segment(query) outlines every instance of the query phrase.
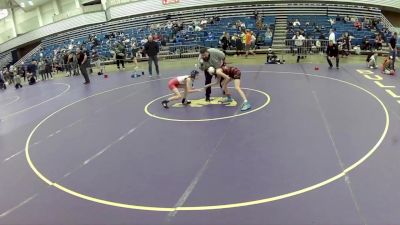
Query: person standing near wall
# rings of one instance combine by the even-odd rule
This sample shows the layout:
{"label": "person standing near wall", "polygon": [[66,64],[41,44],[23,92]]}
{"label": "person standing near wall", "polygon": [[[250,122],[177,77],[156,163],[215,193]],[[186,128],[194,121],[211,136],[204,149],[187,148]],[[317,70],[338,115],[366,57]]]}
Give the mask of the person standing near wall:
{"label": "person standing near wall", "polygon": [[120,63],[122,66],[123,71],[125,68],[124,63],[126,50],[124,44],[122,42],[118,42],[116,46],[115,52],[116,54],[116,59],[118,71],[120,68]]}
{"label": "person standing near wall", "polygon": [[53,69],[51,60],[49,59],[45,59],[44,64],[45,62],[45,78],[48,79],[53,79],[52,72]]}
{"label": "person standing near wall", "polygon": [[132,60],[135,66],[135,72],[138,69],[137,54],[139,50],[139,48],[136,42],[136,39],[133,39],[132,37],[131,46]]}
{"label": "person standing near wall", "polygon": [[397,32],[395,32],[389,42],[389,47],[391,54],[393,62],[392,63],[392,68],[395,69],[395,64],[397,53],[397,41],[398,35],[397,37]]}
{"label": "person standing near wall", "polygon": [[84,84],[89,84],[90,82],[87,70],[87,65],[88,59],[87,55],[83,52],[82,52],[80,48],[78,48],[76,49],[77,55],[77,59],[80,70],[85,80]]}
{"label": "person standing near wall", "polygon": [[43,59],[40,59],[39,63],[38,61],[39,75],[41,75],[41,77],[42,81],[46,80],[45,71],[45,67],[46,65]]}
{"label": "person standing near wall", "polygon": [[159,69],[158,60],[159,46],[157,42],[153,41],[153,39],[152,35],[149,35],[148,37],[148,41],[144,46],[144,53],[148,55],[149,61],[148,60],[149,70],[149,76],[152,77],[152,62],[154,62],[157,74],[158,77],[159,75]]}
{"label": "person standing near wall", "polygon": [[300,59],[301,58],[304,51],[303,50],[303,44],[305,39],[303,35],[300,34],[300,32],[296,32],[295,36],[293,36],[294,43],[297,49],[297,63],[299,63]]}

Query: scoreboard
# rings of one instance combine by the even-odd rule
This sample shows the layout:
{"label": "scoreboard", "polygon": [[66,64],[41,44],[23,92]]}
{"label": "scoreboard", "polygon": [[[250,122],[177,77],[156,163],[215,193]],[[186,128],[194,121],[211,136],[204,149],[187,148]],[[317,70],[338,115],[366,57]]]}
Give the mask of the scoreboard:
{"label": "scoreboard", "polygon": [[165,5],[178,3],[181,1],[179,0],[162,0],[162,4]]}

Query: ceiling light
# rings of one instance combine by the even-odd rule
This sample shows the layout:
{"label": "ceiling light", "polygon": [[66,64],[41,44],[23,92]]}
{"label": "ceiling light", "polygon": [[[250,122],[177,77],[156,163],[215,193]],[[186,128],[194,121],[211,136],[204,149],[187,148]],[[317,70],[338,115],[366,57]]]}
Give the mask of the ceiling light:
{"label": "ceiling light", "polygon": [[29,5],[33,6],[33,2],[32,1],[28,1]]}

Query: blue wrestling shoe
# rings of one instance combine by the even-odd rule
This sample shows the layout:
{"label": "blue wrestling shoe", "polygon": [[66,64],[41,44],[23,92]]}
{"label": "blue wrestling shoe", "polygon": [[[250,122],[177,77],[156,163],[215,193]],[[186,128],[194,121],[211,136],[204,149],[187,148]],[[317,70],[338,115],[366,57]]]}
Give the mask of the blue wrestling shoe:
{"label": "blue wrestling shoe", "polygon": [[220,102],[223,104],[228,104],[232,102],[233,100],[231,96],[229,96],[227,97]]}
{"label": "blue wrestling shoe", "polygon": [[251,104],[247,102],[243,103],[243,104],[241,108],[241,111],[246,111],[250,109],[251,109]]}

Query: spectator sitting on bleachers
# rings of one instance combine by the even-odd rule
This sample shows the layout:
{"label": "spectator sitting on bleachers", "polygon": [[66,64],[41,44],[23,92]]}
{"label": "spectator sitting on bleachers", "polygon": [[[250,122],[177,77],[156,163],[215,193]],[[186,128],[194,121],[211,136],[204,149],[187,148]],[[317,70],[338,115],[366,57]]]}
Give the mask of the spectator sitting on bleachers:
{"label": "spectator sitting on bleachers", "polygon": [[287,22],[287,28],[293,27],[293,22],[292,21],[288,19]]}
{"label": "spectator sitting on bleachers", "polygon": [[193,32],[194,30],[194,26],[191,24],[190,23],[187,27],[187,31],[189,32]]}
{"label": "spectator sitting on bleachers", "polygon": [[183,30],[184,26],[183,21],[182,20],[178,20],[177,23],[177,25],[178,31]]}
{"label": "spectator sitting on bleachers", "polygon": [[268,29],[265,34],[265,39],[267,40],[271,40],[273,35],[272,31],[268,28]]}
{"label": "spectator sitting on bleachers", "polygon": [[384,34],[383,36],[387,35],[388,33],[389,35],[389,31],[388,28],[384,28],[380,31]]}
{"label": "spectator sitting on bleachers", "polygon": [[360,21],[357,19],[354,23],[354,27],[358,29],[356,30],[361,30],[362,29],[362,25]]}
{"label": "spectator sitting on bleachers", "polygon": [[122,43],[127,44],[128,44],[132,41],[128,38],[124,38],[126,37],[122,38]]}
{"label": "spectator sitting on bleachers", "polygon": [[208,36],[206,40],[206,41],[210,41],[214,40],[214,37],[212,33],[210,32],[208,32]]}
{"label": "spectator sitting on bleachers", "polygon": [[178,35],[177,35],[175,39],[175,43],[183,43],[184,42],[184,38],[182,36]]}
{"label": "spectator sitting on bleachers", "polygon": [[376,29],[377,25],[380,23],[380,19],[375,17],[376,18],[372,18],[371,21],[371,29]]}
{"label": "spectator sitting on bleachers", "polygon": [[168,29],[172,29],[173,25],[174,24],[170,21],[168,21],[166,25],[167,30]]}
{"label": "spectator sitting on bleachers", "polygon": [[364,23],[365,28],[370,29],[371,29],[372,25],[370,19],[369,18],[365,18],[363,23]]}
{"label": "spectator sitting on bleachers", "polygon": [[236,29],[240,31],[241,25],[241,21],[239,20],[237,20],[235,24]]}
{"label": "spectator sitting on bleachers", "polygon": [[192,23],[193,23],[194,26],[196,26],[200,25],[200,22],[196,19],[194,19]]}
{"label": "spectator sitting on bleachers", "polygon": [[146,44],[148,40],[147,39],[145,36],[141,41],[140,44],[141,42],[141,46],[142,45]]}
{"label": "spectator sitting on bleachers", "polygon": [[240,28],[241,30],[245,30],[246,29],[246,25],[245,22],[241,22],[240,24]]}
{"label": "spectator sitting on bleachers", "polygon": [[332,27],[334,25],[336,21],[332,18],[329,18],[328,22],[329,21],[331,25]]}
{"label": "spectator sitting on bleachers", "polygon": [[293,22],[293,26],[296,27],[301,25],[300,21],[297,19]]}
{"label": "spectator sitting on bleachers", "polygon": [[92,44],[91,49],[92,49],[100,45],[100,41],[96,35],[95,35],[92,40]]}
{"label": "spectator sitting on bleachers", "polygon": [[344,20],[344,23],[350,22],[350,17],[349,16],[345,16],[343,22]]}
{"label": "spectator sitting on bleachers", "polygon": [[206,25],[208,21],[204,18],[204,19],[201,20],[200,25],[205,26]]}
{"label": "spectator sitting on bleachers", "polygon": [[264,26],[263,22],[261,18],[258,18],[256,22],[256,27],[259,31],[260,30],[264,28]]}
{"label": "spectator sitting on bleachers", "polygon": [[337,22],[341,21],[341,18],[339,14],[337,14],[336,19]]}
{"label": "spectator sitting on bleachers", "polygon": [[202,31],[202,27],[198,25],[196,25],[194,31],[197,32]]}
{"label": "spectator sitting on bleachers", "polygon": [[208,20],[208,24],[214,24],[214,17],[210,17]]}

